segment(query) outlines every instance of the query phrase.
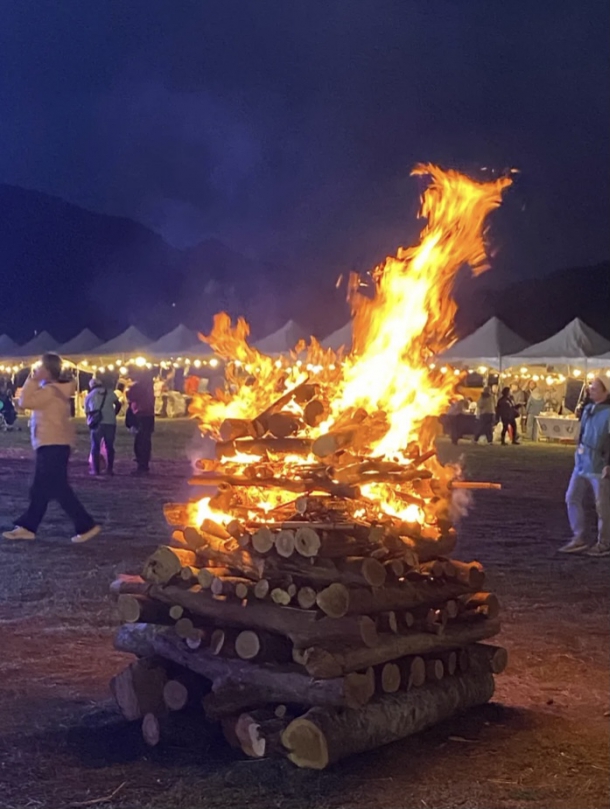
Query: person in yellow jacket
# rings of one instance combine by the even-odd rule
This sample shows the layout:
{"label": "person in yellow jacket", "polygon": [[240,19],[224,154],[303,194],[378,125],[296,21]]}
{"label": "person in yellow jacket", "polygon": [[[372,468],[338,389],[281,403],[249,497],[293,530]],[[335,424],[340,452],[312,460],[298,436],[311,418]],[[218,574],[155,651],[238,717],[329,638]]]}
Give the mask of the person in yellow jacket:
{"label": "person in yellow jacket", "polygon": [[75,435],[70,409],[70,400],[77,388],[74,379],[62,381],[61,376],[62,360],[57,354],[47,352],[24,384],[19,401],[21,407],[31,411],[31,441],[36,453],[36,462],[34,480],[31,488],[29,508],[15,521],[15,529],[2,533],[5,540],[33,540],[50,501],[54,498],[73,521],[75,530],[72,542],[79,543],[87,541],[97,535],[101,530],[76,496],[68,481],[68,463]]}

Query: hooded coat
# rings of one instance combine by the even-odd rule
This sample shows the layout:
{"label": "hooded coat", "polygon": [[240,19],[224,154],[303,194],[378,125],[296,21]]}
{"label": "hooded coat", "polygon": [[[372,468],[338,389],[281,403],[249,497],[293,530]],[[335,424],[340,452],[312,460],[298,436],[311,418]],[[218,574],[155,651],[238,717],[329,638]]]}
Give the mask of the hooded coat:
{"label": "hooded coat", "polygon": [[36,449],[42,446],[55,445],[64,445],[73,446],[75,439],[75,431],[73,422],[71,418],[70,399],[74,394],[76,389],[76,384],[74,380],[63,382],[46,382],[40,383],[32,377],[28,377],[22,389],[19,401],[20,407],[32,411],[30,422],[32,446]]}

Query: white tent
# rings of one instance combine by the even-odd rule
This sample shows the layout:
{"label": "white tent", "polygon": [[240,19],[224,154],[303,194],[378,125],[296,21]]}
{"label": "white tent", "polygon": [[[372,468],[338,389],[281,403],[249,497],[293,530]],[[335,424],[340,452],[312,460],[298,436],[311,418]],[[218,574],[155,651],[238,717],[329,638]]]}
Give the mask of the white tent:
{"label": "white tent", "polygon": [[351,349],[353,333],[353,324],[350,319],[345,325],[329,335],[321,343],[322,347],[331,349],[334,351],[338,351],[343,347],[347,352]]}
{"label": "white tent", "polygon": [[514,332],[496,317],[493,317],[474,332],[456,343],[436,358],[440,361],[454,362],[480,366],[487,366],[500,370],[505,363],[504,358],[508,355],[515,354],[525,349],[528,345],[526,341]]}
{"label": "white tent", "polygon": [[19,351],[18,345],[6,334],[2,334],[0,337],[0,359],[10,359],[16,356]]}
{"label": "white tent", "polygon": [[102,344],[102,340],[98,337],[89,329],[85,328],[77,335],[65,343],[58,347],[57,351],[59,354],[68,358],[72,357],[76,357],[89,354],[96,349]]}
{"label": "white tent", "polygon": [[57,340],[50,334],[46,331],[42,331],[20,348],[18,350],[15,356],[22,358],[30,358],[37,357],[46,352],[55,351],[59,344]]}
{"label": "white tent", "polygon": [[146,355],[156,358],[166,358],[182,356],[188,357],[209,355],[213,353],[210,347],[206,344],[199,340],[197,333],[183,325],[179,325],[174,329],[160,338],[155,342],[148,346],[146,350]]}
{"label": "white tent", "polygon": [[596,368],[610,368],[610,350],[604,354],[590,358],[587,362],[589,368],[593,369]]}
{"label": "white tent", "polygon": [[588,366],[590,359],[610,351],[610,342],[604,338],[583,322],[579,318],[575,318],[555,335],[539,343],[532,345],[520,352],[505,358],[505,366],[530,364],[551,365],[583,365]]}
{"label": "white tent", "polygon": [[88,353],[90,355],[101,357],[119,356],[123,357],[140,353],[144,353],[152,341],[148,338],[134,326],[130,326],[122,333]]}
{"label": "white tent", "polygon": [[295,347],[298,341],[309,337],[308,331],[294,321],[290,319],[286,324],[276,331],[254,344],[255,348],[264,354],[271,355],[287,353]]}

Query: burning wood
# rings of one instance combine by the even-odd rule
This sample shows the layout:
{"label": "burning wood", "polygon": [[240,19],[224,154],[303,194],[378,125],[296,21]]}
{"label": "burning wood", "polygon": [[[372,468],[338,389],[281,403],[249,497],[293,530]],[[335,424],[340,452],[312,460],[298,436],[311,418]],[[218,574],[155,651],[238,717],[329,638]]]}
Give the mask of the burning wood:
{"label": "burning wood", "polygon": [[[126,581],[113,584],[125,625],[117,634],[116,647],[153,661],[151,696],[132,693],[148,669],[145,665],[132,666],[115,681],[115,694],[126,716],[146,719],[145,736],[159,740],[155,710],[192,706],[193,672],[212,686],[202,705],[209,718],[222,718],[226,736],[250,756],[282,751],[300,766],[323,767],[344,756],[413,733],[459,710],[491,698],[493,677],[506,663],[503,650],[478,644],[499,632],[497,597],[484,590],[483,566],[448,559],[455,545],[455,498],[467,498],[459,489],[494,489],[497,484],[460,481],[458,468],[442,465],[435,454],[436,418],[446,407],[455,384],[429,366],[430,357],[449,344],[455,307],[450,295],[454,275],[467,262],[476,274],[485,268],[484,222],[510,181],[504,178],[485,184],[429,166],[416,169],[433,177],[422,203],[428,221],[417,247],[400,251],[371,273],[374,295],[364,297],[352,283],[351,300],[354,310],[354,351],[343,360],[320,361],[321,349],[313,342],[308,363],[296,359],[292,367],[258,353],[247,344],[247,324],[220,315],[208,340],[227,361],[227,394],[197,397],[192,408],[204,431],[216,440],[215,457],[201,459],[191,485],[209,489],[209,496],[184,504],[168,504],[163,512],[174,531],[170,545],[159,548],[145,563],[142,582]],[[166,673],[157,671],[159,659],[168,661]]]}

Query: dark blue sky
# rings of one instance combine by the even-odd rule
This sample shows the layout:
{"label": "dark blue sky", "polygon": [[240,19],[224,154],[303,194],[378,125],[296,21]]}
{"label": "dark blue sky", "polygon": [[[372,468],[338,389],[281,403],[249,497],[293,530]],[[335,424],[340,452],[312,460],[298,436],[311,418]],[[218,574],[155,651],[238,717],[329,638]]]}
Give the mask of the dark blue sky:
{"label": "dark blue sky", "polygon": [[317,275],[355,266],[361,269],[415,236],[418,184],[407,176],[414,163],[429,160],[474,171],[484,166],[521,169],[520,177],[494,227],[499,276],[545,272],[565,266],[593,263],[608,258],[609,184],[609,56],[610,4],[605,0],[317,0],[112,0],[44,2],[37,0],[0,0],[0,181],[50,192],[87,208],[137,218],[180,246],[214,235],[249,256],[277,261]]}

